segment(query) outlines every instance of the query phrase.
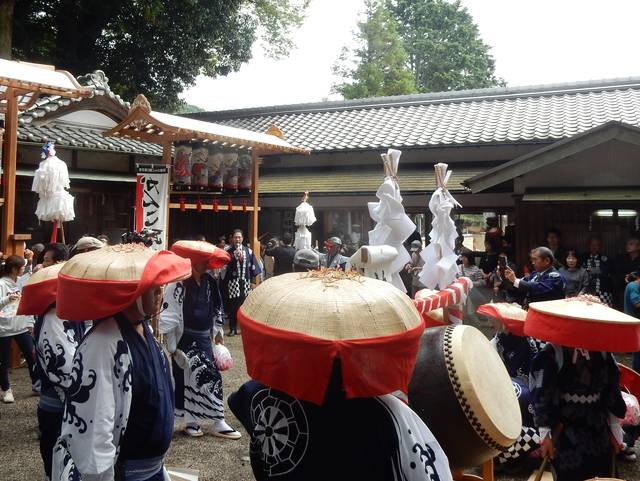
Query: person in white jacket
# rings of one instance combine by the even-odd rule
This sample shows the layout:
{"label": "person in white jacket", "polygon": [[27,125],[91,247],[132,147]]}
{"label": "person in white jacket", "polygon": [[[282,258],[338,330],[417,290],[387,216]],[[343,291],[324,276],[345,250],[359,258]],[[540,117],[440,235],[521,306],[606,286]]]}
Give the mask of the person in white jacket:
{"label": "person in white jacket", "polygon": [[167,285],[164,292],[165,308],[160,315],[159,332],[166,338],[168,351],[173,355],[173,373],[175,384],[176,418],[183,418],[186,424],[185,434],[194,437],[199,437],[204,435],[200,425],[204,423],[213,423],[213,434],[218,437],[235,440],[241,437],[240,433],[226,423],[224,417],[224,403],[221,374],[214,361],[212,337],[217,345],[223,342],[222,298],[216,281],[207,270],[223,267],[230,259],[230,254],[204,241],[178,241],[170,249],[180,256],[191,260],[193,274],[190,278]]}
{"label": "person in white jacket", "polygon": [[20,316],[16,315],[24,278],[26,261],[23,257],[12,255],[6,259],[1,271],[0,286],[0,394],[3,403],[14,403],[14,398],[9,379],[8,372],[10,365],[11,342],[14,340],[22,352],[26,361],[31,379],[34,392],[38,391],[36,376],[34,372],[35,358],[33,339],[30,332],[33,327],[33,318],[29,316]]}

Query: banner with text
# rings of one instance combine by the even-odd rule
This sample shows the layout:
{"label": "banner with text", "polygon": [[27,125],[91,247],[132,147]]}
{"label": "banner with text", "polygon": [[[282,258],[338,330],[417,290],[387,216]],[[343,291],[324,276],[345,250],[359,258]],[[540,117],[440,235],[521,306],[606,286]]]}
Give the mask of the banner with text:
{"label": "banner with text", "polygon": [[169,186],[169,166],[165,165],[141,164],[136,164],[137,177],[135,230],[140,234],[143,230],[152,231],[156,240],[151,247],[157,250],[166,249],[167,229],[167,221]]}

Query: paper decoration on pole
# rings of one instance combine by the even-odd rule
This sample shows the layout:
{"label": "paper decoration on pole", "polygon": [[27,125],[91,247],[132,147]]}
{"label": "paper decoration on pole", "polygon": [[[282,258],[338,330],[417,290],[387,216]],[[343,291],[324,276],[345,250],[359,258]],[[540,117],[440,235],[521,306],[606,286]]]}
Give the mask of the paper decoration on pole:
{"label": "paper decoration on pole", "polygon": [[75,219],[74,204],[74,198],[66,191],[71,187],[66,163],[57,157],[54,142],[47,142],[42,148],[41,161],[38,168],[35,172],[31,190],[39,194],[39,198],[35,214],[40,221],[49,221],[54,223],[50,242],[57,242],[57,230],[59,225],[66,221],[71,221]]}
{"label": "paper decoration on pole", "polygon": [[378,246],[363,246],[359,248],[354,255],[350,257],[349,262],[350,267],[362,270],[364,276],[387,282],[391,282],[391,265],[398,255],[397,249],[391,246],[383,245]]}
{"label": "paper decoration on pole", "polygon": [[456,278],[458,272],[456,262],[458,258],[454,251],[456,239],[458,235],[455,224],[450,215],[452,208],[461,206],[453,197],[447,189],[447,183],[453,171],[447,171],[448,165],[443,163],[439,163],[434,166],[437,187],[430,200],[429,207],[433,217],[429,245],[421,251],[421,256],[425,263],[419,277],[421,283],[428,288],[433,289],[443,286],[449,286]]}
{"label": "paper decoration on pole", "polygon": [[308,228],[316,222],[316,219],[313,207],[307,202],[309,196],[309,192],[304,192],[301,204],[296,209],[294,220],[294,224],[297,226],[297,230],[295,234],[294,246],[296,250],[303,249],[311,249],[312,243],[312,235]]}
{"label": "paper decoration on pole", "polygon": [[405,293],[406,289],[400,277],[400,273],[406,264],[411,261],[411,257],[402,243],[416,230],[416,226],[406,214],[402,202],[403,201],[397,179],[398,168],[401,151],[389,149],[386,154],[381,155],[384,167],[385,178],[382,184],[376,192],[379,202],[372,202],[368,203],[369,214],[376,223],[375,228],[369,232],[369,245],[374,246],[386,245],[394,247],[398,253],[397,257],[391,262],[390,269],[389,282]]}
{"label": "paper decoration on pole", "polygon": [[[136,209],[136,232],[140,233],[144,230],[155,232],[155,241],[151,248],[158,250],[166,249],[167,225],[167,204],[169,197],[169,169],[168,165],[142,164],[137,164]],[[185,197],[180,197],[180,211],[186,210]]]}
{"label": "paper decoration on pole", "polygon": [[[430,289],[423,289],[417,292],[414,300],[414,304],[422,316],[426,327],[434,327],[439,325],[456,324],[461,324],[463,321],[463,307],[467,300],[468,291],[474,286],[470,278],[460,277],[446,288],[439,291],[435,291]],[[444,308],[446,311],[446,316],[444,312],[434,312]]]}

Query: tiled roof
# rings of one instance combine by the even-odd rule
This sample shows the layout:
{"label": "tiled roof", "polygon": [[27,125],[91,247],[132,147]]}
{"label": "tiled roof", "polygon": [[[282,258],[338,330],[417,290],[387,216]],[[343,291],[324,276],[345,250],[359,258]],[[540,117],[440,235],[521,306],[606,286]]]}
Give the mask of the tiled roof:
{"label": "tiled roof", "polygon": [[[317,170],[318,169],[285,169],[268,171],[262,170],[260,176],[260,194],[300,194],[302,189],[314,194],[357,193],[375,193],[383,180],[383,170],[379,165],[377,168]],[[400,169],[398,182],[403,193],[416,192],[432,192],[436,189],[433,167],[428,164],[419,168],[411,167]],[[464,180],[483,172],[482,168],[454,168],[448,184],[452,192],[465,190],[461,184]]]}
{"label": "tiled roof", "polygon": [[78,81],[81,85],[92,86],[93,90],[90,96],[85,98],[65,98],[58,96],[44,96],[38,99],[31,108],[21,113],[19,117],[18,140],[22,142],[42,144],[47,141],[54,141],[62,147],[143,155],[162,156],[162,149],[160,145],[122,138],[104,137],[100,129],[67,124],[54,119],[48,122],[46,117],[61,108],[67,107],[73,103],[87,101],[100,97],[107,99],[101,105],[108,105],[109,111],[125,118],[131,104],[125,101],[111,90],[108,84],[108,79],[102,71],[98,70],[92,73],[78,77]]}
{"label": "tiled roof", "polygon": [[101,130],[61,124],[54,122],[43,126],[27,125],[19,126],[18,137],[19,142],[25,142],[41,144],[47,141],[53,141],[62,147],[85,149],[100,151],[107,151],[143,155],[162,156],[162,145],[137,141],[124,138],[108,137],[101,135]]}
{"label": "tiled roof", "polygon": [[314,151],[339,151],[381,149],[389,147],[405,148],[491,144],[551,142],[571,136],[612,120],[640,126],[640,77],[631,78],[529,87],[485,89],[344,101],[189,114],[193,117],[262,132],[274,123],[285,133],[285,139],[295,145],[308,147]]}

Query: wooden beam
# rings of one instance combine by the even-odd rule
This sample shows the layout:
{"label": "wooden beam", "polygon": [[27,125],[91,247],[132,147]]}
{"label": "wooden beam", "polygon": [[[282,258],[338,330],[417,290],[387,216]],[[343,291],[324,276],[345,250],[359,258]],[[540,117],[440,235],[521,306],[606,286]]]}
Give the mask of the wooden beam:
{"label": "wooden beam", "polygon": [[12,237],[14,233],[15,211],[16,181],[17,132],[18,126],[18,101],[14,89],[8,88],[6,94],[7,102],[6,106],[5,125],[5,134],[4,153],[2,161],[3,165],[3,174],[2,178],[5,203],[2,218],[1,247],[5,254],[10,255],[14,253],[14,245]]}
{"label": "wooden beam", "polygon": [[251,246],[255,256],[259,259],[260,255],[260,244],[258,239],[259,219],[259,168],[261,159],[255,151],[252,151],[252,184],[251,201],[252,211],[249,231],[251,242]]}

